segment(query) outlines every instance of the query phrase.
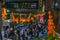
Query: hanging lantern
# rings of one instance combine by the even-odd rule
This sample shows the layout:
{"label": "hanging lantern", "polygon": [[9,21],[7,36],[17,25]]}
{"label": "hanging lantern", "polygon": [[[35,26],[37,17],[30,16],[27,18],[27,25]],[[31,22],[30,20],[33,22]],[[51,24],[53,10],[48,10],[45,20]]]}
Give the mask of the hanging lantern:
{"label": "hanging lantern", "polygon": [[3,20],[6,16],[6,9],[4,8],[2,8],[2,18]]}

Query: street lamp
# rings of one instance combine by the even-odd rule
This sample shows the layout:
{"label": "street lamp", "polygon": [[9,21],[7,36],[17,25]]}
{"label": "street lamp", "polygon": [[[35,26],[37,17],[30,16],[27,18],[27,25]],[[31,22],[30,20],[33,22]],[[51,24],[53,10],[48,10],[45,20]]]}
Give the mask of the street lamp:
{"label": "street lamp", "polygon": [[59,4],[56,2],[55,4],[54,2],[54,7],[57,8],[58,8]]}

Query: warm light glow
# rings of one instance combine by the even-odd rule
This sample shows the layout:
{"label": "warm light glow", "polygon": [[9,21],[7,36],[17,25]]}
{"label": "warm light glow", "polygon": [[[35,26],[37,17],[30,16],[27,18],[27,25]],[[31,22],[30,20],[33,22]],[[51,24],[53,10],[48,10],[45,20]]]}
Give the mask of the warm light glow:
{"label": "warm light glow", "polygon": [[34,18],[32,16],[31,20],[34,21]]}
{"label": "warm light glow", "polygon": [[34,21],[34,18],[36,18],[40,16],[44,16],[46,14],[37,14],[33,16],[35,17],[31,18],[32,13],[30,13],[27,19],[22,17],[22,14],[20,14],[20,22],[30,22],[30,20]]}
{"label": "warm light glow", "polygon": [[53,18],[51,17],[53,16],[49,16],[49,19]]}
{"label": "warm light glow", "polygon": [[40,16],[44,16],[46,14],[38,14],[34,15],[35,18]]}
{"label": "warm light glow", "polygon": [[18,18],[15,18],[15,22],[18,22]]}
{"label": "warm light glow", "polygon": [[51,15],[51,11],[48,11],[48,15]]}
{"label": "warm light glow", "polygon": [[48,15],[49,15],[48,24],[48,34],[52,33],[52,32],[55,28],[55,26],[53,22],[52,15],[51,17],[51,12],[49,10]]}
{"label": "warm light glow", "polygon": [[30,13],[27,19],[22,17],[22,14],[20,14],[20,22],[30,22],[30,19],[31,15]]}
{"label": "warm light glow", "polygon": [[[20,18],[16,17],[18,18],[15,17],[13,11],[11,15],[12,15],[11,18],[12,16],[12,21],[15,22],[19,22],[17,21],[24,22],[30,22],[32,20],[33,22],[35,18],[46,15],[44,14],[39,14],[33,15],[33,17],[31,19],[32,14],[31,12],[27,18],[22,17],[23,14],[21,12],[20,15],[17,15],[21,17]],[[4,19],[6,14],[6,9],[4,8],[2,8],[2,19]]]}
{"label": "warm light glow", "polygon": [[26,22],[26,20],[24,19],[22,19],[22,22]]}
{"label": "warm light glow", "polygon": [[14,13],[12,11],[12,21],[14,21]]}
{"label": "warm light glow", "polygon": [[2,8],[2,18],[3,20],[6,16],[6,9],[4,8]]}
{"label": "warm light glow", "polygon": [[16,18],[14,17],[14,13],[12,11],[12,21],[17,22],[18,22],[18,18]]}

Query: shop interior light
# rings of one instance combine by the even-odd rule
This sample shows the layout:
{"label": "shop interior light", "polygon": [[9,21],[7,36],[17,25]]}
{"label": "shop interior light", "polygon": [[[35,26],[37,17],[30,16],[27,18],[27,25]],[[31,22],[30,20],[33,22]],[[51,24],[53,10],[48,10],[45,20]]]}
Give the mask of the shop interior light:
{"label": "shop interior light", "polygon": [[56,8],[58,5],[58,3],[55,3]]}

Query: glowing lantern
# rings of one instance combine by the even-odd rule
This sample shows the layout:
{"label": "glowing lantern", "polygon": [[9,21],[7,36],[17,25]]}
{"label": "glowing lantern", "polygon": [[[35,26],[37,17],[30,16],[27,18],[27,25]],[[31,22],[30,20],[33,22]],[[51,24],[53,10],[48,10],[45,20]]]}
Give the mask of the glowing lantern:
{"label": "glowing lantern", "polygon": [[49,16],[50,20],[52,17],[53,16]]}
{"label": "glowing lantern", "polygon": [[49,29],[48,34],[52,33],[52,31],[53,31],[55,27],[53,21],[51,14],[50,10],[48,13],[49,17],[48,22],[48,31]]}
{"label": "glowing lantern", "polygon": [[22,21],[22,22],[26,22],[24,18]]}
{"label": "glowing lantern", "polygon": [[4,8],[2,8],[2,18],[3,20],[6,16],[6,9]]}
{"label": "glowing lantern", "polygon": [[[27,19],[22,17],[22,14],[20,13],[20,22],[30,22],[31,20],[34,21],[34,18],[40,17],[39,16],[44,16],[45,14],[36,14],[36,15],[35,14],[33,18],[31,18],[31,13],[29,15]],[[31,19],[30,19],[31,18]],[[24,20],[24,21],[23,21]]]}
{"label": "glowing lantern", "polygon": [[16,18],[14,17],[14,13],[12,11],[12,21],[17,22],[18,22],[18,18]]}
{"label": "glowing lantern", "polygon": [[14,22],[18,22],[18,18],[13,19],[16,21]]}

